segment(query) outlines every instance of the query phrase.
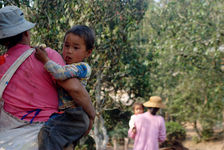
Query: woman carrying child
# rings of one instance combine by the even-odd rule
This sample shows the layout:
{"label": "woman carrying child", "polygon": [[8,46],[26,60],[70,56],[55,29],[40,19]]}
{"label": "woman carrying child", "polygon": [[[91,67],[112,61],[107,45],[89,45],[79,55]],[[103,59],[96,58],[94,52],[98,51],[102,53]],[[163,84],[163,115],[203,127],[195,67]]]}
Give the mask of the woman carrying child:
{"label": "woman carrying child", "polygon": [[[95,116],[95,111],[87,91],[81,84],[78,79],[74,78],[63,81],[56,80],[43,68],[43,64],[36,59],[33,52],[34,50],[30,45],[30,37],[31,39],[30,29],[36,25],[28,21],[24,18],[24,14],[17,6],[7,6],[0,9],[0,45],[7,47],[7,56],[4,63],[0,65],[0,99],[3,103],[2,107],[0,106],[0,149],[13,150],[38,150],[37,140],[37,136],[40,129],[47,120],[48,120],[52,113],[58,112],[58,101],[55,83],[64,88],[82,108],[88,115],[90,121],[89,128],[90,129]],[[59,53],[52,49],[48,48],[46,50],[49,58],[59,64],[64,65],[64,62]],[[22,64],[16,69],[17,64]],[[63,147],[63,149],[67,147],[67,145]]]}
{"label": "woman carrying child", "polygon": [[165,106],[162,102],[162,99],[158,96],[153,96],[151,97],[150,97],[149,101],[145,102],[143,105],[148,108],[148,111],[142,114],[137,115],[134,121],[134,125],[136,129],[136,133],[133,133],[131,129],[129,129],[128,134],[133,140],[134,138],[134,146],[133,150],[159,150],[159,142],[161,142],[165,141],[166,137],[166,133],[165,122],[162,116],[156,115],[156,114],[160,108],[165,108]]}

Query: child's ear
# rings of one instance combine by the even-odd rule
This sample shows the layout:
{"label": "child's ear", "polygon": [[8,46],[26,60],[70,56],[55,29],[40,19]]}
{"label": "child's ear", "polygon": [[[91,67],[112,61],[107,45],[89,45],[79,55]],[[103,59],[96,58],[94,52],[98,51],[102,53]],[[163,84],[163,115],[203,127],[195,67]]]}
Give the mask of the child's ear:
{"label": "child's ear", "polygon": [[87,58],[90,56],[93,50],[94,49],[89,49],[87,54]]}

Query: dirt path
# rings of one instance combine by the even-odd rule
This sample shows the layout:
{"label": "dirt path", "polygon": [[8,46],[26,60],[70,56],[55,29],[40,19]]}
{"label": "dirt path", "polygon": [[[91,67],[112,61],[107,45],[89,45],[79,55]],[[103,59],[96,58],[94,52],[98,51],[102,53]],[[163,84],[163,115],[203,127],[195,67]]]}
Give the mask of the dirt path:
{"label": "dirt path", "polygon": [[[193,129],[192,126],[188,125],[186,128],[187,133],[187,137],[185,141],[183,142],[183,146],[189,150],[224,150],[224,135],[223,138],[215,141],[206,142],[196,143],[191,139],[196,135],[196,134]],[[128,150],[132,150],[133,148],[133,141],[130,141],[129,148]],[[120,145],[118,150],[124,150],[124,146]],[[114,150],[112,146],[108,146],[107,149],[108,150]]]}
{"label": "dirt path", "polygon": [[196,136],[196,134],[193,129],[193,127],[189,125],[189,126],[186,127],[187,134],[187,138],[186,139],[183,143],[184,147],[188,148],[190,150],[224,150],[224,135],[223,138],[218,140],[206,142],[196,143],[191,139],[195,136]]}
{"label": "dirt path", "polygon": [[[189,150],[224,150],[224,141],[222,138],[222,140],[210,142],[204,142],[196,144],[195,142],[188,140],[184,142],[183,143],[184,147],[188,149]],[[108,148],[107,146],[107,150],[114,150],[113,147],[109,146]],[[130,144],[128,150],[133,150],[132,144]],[[117,150],[124,150],[124,146],[119,146],[119,149]]]}
{"label": "dirt path", "polygon": [[220,141],[206,142],[199,143],[197,144],[191,141],[185,141],[183,144],[184,146],[190,150],[224,150],[224,140],[218,140]]}

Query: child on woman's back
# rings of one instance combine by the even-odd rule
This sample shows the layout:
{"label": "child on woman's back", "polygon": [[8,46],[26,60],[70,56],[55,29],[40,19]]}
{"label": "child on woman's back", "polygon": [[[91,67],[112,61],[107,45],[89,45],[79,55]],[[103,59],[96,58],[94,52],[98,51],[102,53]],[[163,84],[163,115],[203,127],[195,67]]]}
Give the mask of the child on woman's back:
{"label": "child on woman's back", "polygon": [[135,118],[138,114],[142,114],[144,111],[144,107],[142,103],[136,102],[133,104],[133,109],[134,115],[132,115],[130,120],[129,123],[129,127],[133,133],[136,133],[136,129],[134,123]]}
{"label": "child on woman's back", "polygon": [[[78,106],[72,98],[67,93],[64,89],[58,87],[59,103],[59,109],[60,113],[53,114],[47,122],[42,128],[38,136],[39,150],[53,150],[62,149],[68,145],[73,144],[75,145],[77,142],[84,134],[87,130],[89,126],[90,121],[87,114],[83,111],[82,107]],[[93,32],[89,27],[82,25],[78,25],[73,27],[67,31],[64,37],[63,52],[63,57],[67,65],[63,66],[57,64],[53,61],[48,58],[47,54],[44,50],[44,48],[37,49],[35,55],[40,61],[44,63],[45,69],[57,80],[64,80],[75,77],[80,79],[81,82],[85,87],[86,85],[91,73],[91,69],[89,65],[82,60],[89,57],[93,49],[94,45],[95,36]]]}

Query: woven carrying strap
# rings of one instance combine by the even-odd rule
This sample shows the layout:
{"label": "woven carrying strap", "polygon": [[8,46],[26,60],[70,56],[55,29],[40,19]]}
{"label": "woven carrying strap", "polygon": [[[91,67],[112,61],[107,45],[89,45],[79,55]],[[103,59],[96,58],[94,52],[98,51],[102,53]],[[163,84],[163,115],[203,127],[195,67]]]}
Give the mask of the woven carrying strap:
{"label": "woven carrying strap", "polygon": [[0,81],[0,99],[2,99],[2,97],[3,93],[9,82],[12,77],[21,64],[31,55],[34,50],[35,49],[31,48],[30,49],[24,52],[10,67],[3,76]]}

